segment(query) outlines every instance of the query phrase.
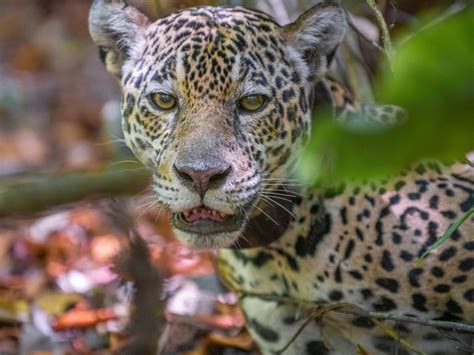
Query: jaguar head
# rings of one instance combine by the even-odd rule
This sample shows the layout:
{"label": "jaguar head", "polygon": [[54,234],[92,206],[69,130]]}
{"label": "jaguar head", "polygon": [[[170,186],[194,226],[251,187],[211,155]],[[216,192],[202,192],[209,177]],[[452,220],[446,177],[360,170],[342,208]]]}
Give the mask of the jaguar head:
{"label": "jaguar head", "polygon": [[92,6],[89,19],[91,35],[98,46],[107,69],[120,80],[123,93],[122,113],[124,134],[128,145],[137,157],[153,170],[153,187],[160,203],[170,211],[175,233],[183,242],[196,248],[228,247],[236,243],[248,227],[250,221],[258,216],[272,219],[272,212],[267,210],[270,199],[278,203],[278,193],[310,132],[311,111],[310,102],[313,85],[324,74],[345,30],[345,13],[335,2],[321,2],[299,17],[295,22],[281,27],[269,15],[239,7],[205,7],[188,9],[153,22],[136,9],[120,1],[96,0]]}

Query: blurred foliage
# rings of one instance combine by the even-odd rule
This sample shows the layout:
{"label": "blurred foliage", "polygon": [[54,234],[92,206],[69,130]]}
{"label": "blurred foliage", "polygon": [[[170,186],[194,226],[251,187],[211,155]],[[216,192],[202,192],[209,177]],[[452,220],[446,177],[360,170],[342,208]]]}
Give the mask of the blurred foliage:
{"label": "blurred foliage", "polygon": [[[380,178],[397,172],[420,159],[431,158],[443,160],[462,159],[469,151],[474,150],[474,50],[472,46],[472,25],[474,21],[474,6],[469,6],[466,10],[441,22],[425,28],[400,47],[394,59],[394,72],[387,69],[380,75],[375,91],[378,101],[402,106],[407,111],[407,118],[404,123],[396,127],[351,126],[339,124],[328,118],[314,117],[312,137],[298,170],[299,175],[312,182],[339,181],[349,178],[354,179]],[[427,16],[425,24],[433,17]]]}

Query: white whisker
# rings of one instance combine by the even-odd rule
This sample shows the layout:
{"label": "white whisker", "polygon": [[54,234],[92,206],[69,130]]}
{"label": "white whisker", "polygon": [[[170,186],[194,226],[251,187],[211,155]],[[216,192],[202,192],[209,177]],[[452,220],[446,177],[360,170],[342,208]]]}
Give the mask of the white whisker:
{"label": "white whisker", "polygon": [[284,206],[278,202],[271,198],[267,196],[263,195],[260,196],[265,199],[265,200],[278,206],[288,213],[291,216],[295,219],[296,219],[296,217],[293,212],[292,212],[289,210]]}
{"label": "white whisker", "polygon": [[285,201],[292,203],[293,201],[290,199],[283,197],[279,196],[275,196],[268,194],[263,194],[259,193],[259,196],[264,198],[271,199],[269,198],[274,198]]}
{"label": "white whisker", "polygon": [[263,189],[259,191],[261,192],[280,196],[291,197],[299,196],[302,197],[308,197],[308,195],[302,194],[298,192],[290,190],[270,189]]}
{"label": "white whisker", "polygon": [[257,205],[254,205],[254,208],[256,208],[268,218],[278,226],[279,226],[279,223],[277,222],[267,213]]}

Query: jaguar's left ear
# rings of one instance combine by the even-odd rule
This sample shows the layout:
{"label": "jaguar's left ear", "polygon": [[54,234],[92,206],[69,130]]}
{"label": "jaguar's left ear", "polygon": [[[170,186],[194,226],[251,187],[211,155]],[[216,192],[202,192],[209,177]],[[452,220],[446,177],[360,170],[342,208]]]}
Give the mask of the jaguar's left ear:
{"label": "jaguar's left ear", "polygon": [[294,22],[282,28],[282,37],[286,43],[300,53],[310,69],[310,76],[315,77],[320,77],[326,72],[334,54],[338,46],[343,40],[347,24],[344,9],[335,1],[325,1],[319,3],[304,13]]}

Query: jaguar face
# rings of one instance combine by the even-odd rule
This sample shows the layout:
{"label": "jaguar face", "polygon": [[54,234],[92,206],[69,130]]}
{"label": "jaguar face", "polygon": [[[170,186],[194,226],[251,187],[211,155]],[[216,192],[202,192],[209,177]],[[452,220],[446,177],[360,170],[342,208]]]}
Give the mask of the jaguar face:
{"label": "jaguar face", "polygon": [[175,233],[183,242],[196,248],[228,247],[236,242],[253,215],[266,212],[263,207],[284,179],[310,132],[310,95],[316,78],[324,74],[329,60],[343,36],[345,24],[344,12],[334,3],[322,3],[301,16],[295,23],[282,27],[264,13],[237,7],[206,7],[189,9],[152,22],[137,10],[119,1],[97,0],[93,5],[90,15],[90,32],[101,50],[107,69],[120,79],[123,91],[123,128],[126,141],[137,157],[153,171],[153,188],[160,203],[170,211]]}

